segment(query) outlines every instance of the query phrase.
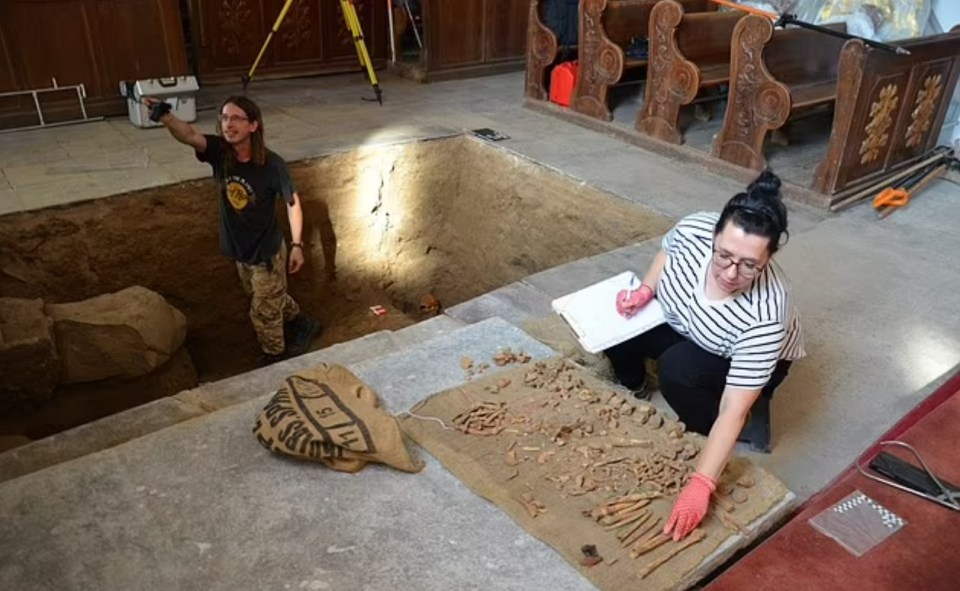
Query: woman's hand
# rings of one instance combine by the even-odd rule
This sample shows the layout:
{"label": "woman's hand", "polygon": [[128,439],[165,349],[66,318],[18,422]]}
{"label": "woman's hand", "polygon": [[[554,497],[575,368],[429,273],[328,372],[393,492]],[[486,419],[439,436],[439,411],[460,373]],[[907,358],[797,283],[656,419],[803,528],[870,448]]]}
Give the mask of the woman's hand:
{"label": "woman's hand", "polygon": [[654,296],[654,292],[649,286],[644,284],[634,291],[626,290],[622,290],[617,294],[616,305],[618,313],[625,318],[630,318],[636,314],[652,300]]}
{"label": "woman's hand", "polygon": [[665,535],[673,534],[674,541],[678,541],[686,536],[700,524],[708,510],[710,498],[716,487],[715,481],[699,472],[694,472],[689,482],[677,498],[663,531]]}

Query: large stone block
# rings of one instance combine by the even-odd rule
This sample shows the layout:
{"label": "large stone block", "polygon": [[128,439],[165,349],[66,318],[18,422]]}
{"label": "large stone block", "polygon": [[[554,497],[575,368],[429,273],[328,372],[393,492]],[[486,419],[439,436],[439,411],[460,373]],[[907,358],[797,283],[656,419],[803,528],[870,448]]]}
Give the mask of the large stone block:
{"label": "large stone block", "polygon": [[50,397],[56,385],[60,369],[60,362],[54,340],[53,322],[44,312],[43,300],[0,298],[0,409],[27,403],[40,402]]}
{"label": "large stone block", "polygon": [[187,323],[184,315],[166,302],[161,295],[140,286],[135,286],[115,293],[98,296],[81,302],[47,305],[47,311],[53,319],[57,346],[62,362],[60,383],[78,383],[114,378],[130,378],[146,374],[163,364],[182,346],[186,336]]}

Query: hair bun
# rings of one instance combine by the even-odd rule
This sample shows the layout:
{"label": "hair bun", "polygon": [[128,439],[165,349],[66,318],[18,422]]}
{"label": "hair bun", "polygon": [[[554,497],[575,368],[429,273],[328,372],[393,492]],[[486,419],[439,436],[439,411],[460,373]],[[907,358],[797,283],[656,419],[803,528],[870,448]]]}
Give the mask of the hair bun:
{"label": "hair bun", "polygon": [[777,175],[767,169],[761,173],[747,188],[747,194],[752,197],[769,199],[773,198],[780,199],[780,194],[781,180]]}

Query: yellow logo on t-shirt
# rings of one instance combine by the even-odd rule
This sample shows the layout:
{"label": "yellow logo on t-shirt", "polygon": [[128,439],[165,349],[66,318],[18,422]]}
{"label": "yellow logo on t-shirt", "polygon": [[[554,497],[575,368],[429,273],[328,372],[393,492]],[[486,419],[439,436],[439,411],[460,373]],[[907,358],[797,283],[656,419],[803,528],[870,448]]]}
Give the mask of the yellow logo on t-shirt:
{"label": "yellow logo on t-shirt", "polygon": [[246,186],[240,182],[232,180],[226,184],[226,191],[227,199],[235,210],[240,211],[246,208],[250,200],[250,195]]}

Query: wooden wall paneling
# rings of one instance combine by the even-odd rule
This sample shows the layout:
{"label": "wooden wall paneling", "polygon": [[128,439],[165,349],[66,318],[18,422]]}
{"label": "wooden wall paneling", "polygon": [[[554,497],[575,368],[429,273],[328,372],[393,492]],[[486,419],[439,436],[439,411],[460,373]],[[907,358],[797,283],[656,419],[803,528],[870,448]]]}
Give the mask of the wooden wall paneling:
{"label": "wooden wall paneling", "polygon": [[[390,36],[388,17],[385,2],[377,2],[372,10],[373,12],[372,22],[368,24],[371,30],[363,29],[368,41],[368,48],[373,58],[379,60],[389,60],[389,34]],[[364,27],[368,27],[367,22]]]}
{"label": "wooden wall paneling", "polygon": [[386,8],[386,3],[381,0],[356,0],[357,11],[365,39],[367,48],[372,60],[380,60],[389,58],[388,41],[388,26]]}
{"label": "wooden wall paneling", "polygon": [[[339,2],[335,1],[327,2],[323,14],[323,42],[325,59],[329,61],[338,59],[343,60],[349,57],[355,58],[356,53],[349,36],[349,32],[344,21],[340,7]],[[357,7],[359,16],[361,7]]]}
{"label": "wooden wall paneling", "polygon": [[105,86],[101,90],[104,96],[110,93],[116,93],[119,81],[188,75],[184,38],[179,20],[179,9],[176,0],[95,0],[97,17],[94,24],[100,62],[104,74]]}
{"label": "wooden wall paneling", "polygon": [[511,60],[524,56],[526,48],[527,23],[529,10],[528,3],[524,0],[486,0],[486,44],[484,54],[484,60],[488,62]]}
{"label": "wooden wall paneling", "polygon": [[[0,87],[4,90],[28,90],[51,87],[53,77],[60,86],[84,85],[87,93],[86,107],[89,115],[118,115],[126,112],[125,103],[119,93],[118,84],[121,80],[186,74],[187,67],[178,0],[3,0],[0,4],[0,60]],[[80,117],[80,112],[75,91],[40,94],[45,119],[50,122]],[[37,123],[32,99],[28,97],[0,103],[0,114],[6,128]]]}
{"label": "wooden wall paneling", "polygon": [[101,88],[101,77],[97,67],[86,4],[80,1],[62,0],[43,1],[35,0],[9,0],[3,25],[14,56],[19,56],[19,83],[23,90],[51,86],[51,77],[55,77],[59,85],[85,84],[87,88],[96,91]]}
{"label": "wooden wall paneling", "polygon": [[[17,80],[13,59],[10,51],[4,24],[7,23],[6,4],[0,4],[0,92],[17,91],[20,87]],[[0,114],[23,110],[25,105],[23,97],[6,97],[0,100]]]}
{"label": "wooden wall paneling", "polygon": [[426,31],[425,47],[427,52],[426,59],[427,70],[434,70],[482,64],[484,48],[484,18],[485,0],[422,0],[423,11]]}
{"label": "wooden wall paneling", "polygon": [[[248,72],[284,5],[284,0],[191,0],[191,24],[197,49],[198,74],[204,84],[229,83],[238,80]],[[355,46],[344,20],[339,0],[296,0],[291,6],[253,76],[260,79],[346,71],[360,68]],[[386,3],[378,0],[355,0],[355,6],[371,59],[382,60],[386,54]]]}
{"label": "wooden wall paneling", "polygon": [[[7,4],[2,24],[16,70],[17,91],[51,87],[53,77],[60,86],[83,84],[91,97],[104,96],[105,81],[101,73],[95,50],[95,33],[92,29],[96,16],[91,3],[78,0],[10,0]],[[77,118],[80,114],[75,91],[40,94],[39,100],[47,122]],[[38,123],[32,99],[19,100],[15,110],[25,116],[20,125]]]}
{"label": "wooden wall paneling", "polygon": [[[355,6],[358,18],[364,35],[367,48],[372,60],[378,60],[387,58],[387,23],[385,3],[380,0],[355,0]],[[360,68],[359,59],[356,54],[356,50],[343,17],[338,2],[329,2],[335,7],[338,42],[341,46],[342,56],[347,57]]]}
{"label": "wooden wall paneling", "polygon": [[[255,0],[211,0],[200,4],[204,14],[203,22],[208,31],[205,37],[209,62],[206,69],[212,72],[237,68],[245,71],[253,63],[265,38],[265,34],[260,34],[271,26],[264,23],[262,2]],[[272,53],[267,53],[261,65],[266,68],[272,63],[273,57]]]}
{"label": "wooden wall paneling", "polygon": [[0,92],[17,90],[19,86],[16,79],[15,70],[9,46],[5,32],[3,23],[8,22],[5,7],[6,5],[0,4]]}
{"label": "wooden wall paneling", "polygon": [[[325,57],[321,24],[321,4],[336,4],[319,0],[296,0],[289,10],[271,43],[271,48],[267,50],[272,53],[270,63],[277,65],[293,65],[318,59],[322,60]],[[284,0],[267,0],[265,4],[264,24],[269,32],[283,8]]]}

